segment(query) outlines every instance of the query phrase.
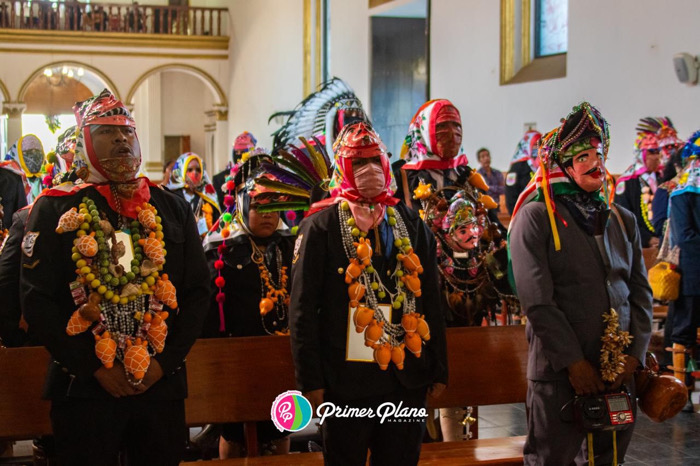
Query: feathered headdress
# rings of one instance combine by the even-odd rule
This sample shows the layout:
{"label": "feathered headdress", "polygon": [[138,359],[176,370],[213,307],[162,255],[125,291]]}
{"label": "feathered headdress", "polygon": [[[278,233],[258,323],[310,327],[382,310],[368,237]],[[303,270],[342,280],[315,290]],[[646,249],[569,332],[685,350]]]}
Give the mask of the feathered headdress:
{"label": "feathered headdress", "polygon": [[327,191],[331,173],[331,163],[325,148],[317,138],[312,138],[313,144],[300,136],[301,146],[290,144],[278,151],[272,158],[272,163],[265,162],[260,165],[264,172],[248,182],[253,182],[257,185],[255,189],[256,195],[269,201],[259,207],[259,211],[263,212],[297,210],[308,210],[316,191]]}
{"label": "feathered headdress", "polygon": [[662,147],[669,145],[681,145],[685,142],[678,138],[676,130],[670,118],[666,116],[664,117],[649,117],[641,119],[636,128],[637,134],[651,134],[655,135],[659,146]]}
{"label": "feathered headdress", "polygon": [[669,188],[671,198],[689,191],[700,195],[700,131],[696,131],[689,139],[681,152],[681,156],[684,166],[678,176],[673,181],[676,185]]}
{"label": "feathered headdress", "polygon": [[322,84],[320,90],[311,94],[306,98],[292,111],[274,113],[267,122],[278,116],[289,115],[285,124],[279,129],[273,133],[273,153],[286,146],[297,143],[298,138],[302,137],[309,139],[315,136],[320,136],[328,154],[332,153],[332,145],[335,139],[335,123],[336,117],[341,116],[346,112],[354,109],[362,112],[364,121],[369,121],[363,109],[361,102],[354,92],[342,79],[335,77]]}

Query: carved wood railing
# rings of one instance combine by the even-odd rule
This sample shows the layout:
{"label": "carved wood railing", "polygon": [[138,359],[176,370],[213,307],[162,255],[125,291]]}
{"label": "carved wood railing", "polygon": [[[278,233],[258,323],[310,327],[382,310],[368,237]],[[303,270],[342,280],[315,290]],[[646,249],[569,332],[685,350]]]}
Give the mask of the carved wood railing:
{"label": "carved wood railing", "polygon": [[63,2],[20,0],[0,0],[0,29],[21,29],[96,32],[110,32],[156,34],[209,36],[227,36],[228,8],[214,8],[179,6],[101,3]]}

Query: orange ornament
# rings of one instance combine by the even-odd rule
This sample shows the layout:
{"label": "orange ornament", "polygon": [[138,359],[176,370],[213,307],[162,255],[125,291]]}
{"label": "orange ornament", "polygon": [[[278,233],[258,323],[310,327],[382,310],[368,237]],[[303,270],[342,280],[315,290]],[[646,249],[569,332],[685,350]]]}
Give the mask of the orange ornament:
{"label": "orange ornament", "polygon": [[404,366],[405,353],[404,349],[405,345],[403,343],[398,346],[392,347],[391,352],[391,360],[396,366],[398,370],[403,370]]}
{"label": "orange ornament", "polygon": [[143,238],[139,240],[139,244],[142,246],[143,250],[147,257],[153,261],[157,265],[161,265],[165,263],[165,255],[161,241],[156,238],[155,232],[151,232],[148,238]]}
{"label": "orange ornament", "polygon": [[402,262],[403,267],[410,273],[416,272],[419,274],[423,273],[423,268],[421,264],[420,260],[417,255],[413,252],[413,248],[410,247],[406,249],[405,254],[398,254],[397,259]]}
{"label": "orange ornament", "polygon": [[402,317],[401,323],[404,329],[408,333],[415,332],[418,324],[417,315],[415,312],[410,312],[412,313],[404,314]]}
{"label": "orange ornament", "polygon": [[486,194],[482,194],[479,198],[478,201],[483,204],[485,208],[490,210],[498,208],[498,204],[496,203],[492,197]]}
{"label": "orange ornament", "polygon": [[404,342],[407,348],[418,358],[420,357],[422,348],[422,341],[420,336],[415,332],[405,334]]}
{"label": "orange ornament", "polygon": [[359,307],[359,301],[364,297],[366,289],[361,283],[357,282],[353,282],[348,288],[348,294],[350,299],[350,303],[349,303],[351,307]]}
{"label": "orange ornament", "polygon": [[96,232],[92,231],[89,235],[85,235],[77,239],[76,246],[79,253],[85,257],[93,257],[97,254],[98,250],[98,244],[94,237]]}
{"label": "orange ornament", "polygon": [[150,356],[147,350],[148,341],[143,341],[138,337],[134,343],[127,339],[127,349],[124,356],[124,365],[127,371],[137,380],[143,379],[150,364]]}
{"label": "orange ornament", "polygon": [[151,230],[155,230],[157,225],[154,212],[151,207],[148,203],[144,203],[142,207],[136,207],[138,221],[145,227]]}
{"label": "orange ornament", "polygon": [[107,369],[111,369],[116,355],[116,349],[117,345],[115,341],[111,338],[110,333],[107,331],[100,336],[95,334],[96,345],[95,346],[95,353],[102,363]]}
{"label": "orange ornament", "polygon": [[371,347],[376,344],[383,334],[383,328],[384,324],[382,321],[381,323],[373,319],[372,321],[367,327],[365,331],[365,346]]}
{"label": "orange ornament", "polygon": [[167,274],[163,274],[160,279],[156,283],[154,293],[157,299],[158,299],[172,309],[176,309],[178,305],[177,304],[176,290],[174,286],[170,281]]}
{"label": "orange ornament", "polygon": [[420,297],[422,293],[421,291],[420,280],[418,277],[416,272],[412,273],[414,274],[409,275],[405,275],[401,277],[401,281],[405,284],[406,288],[413,293],[416,297]]}
{"label": "orange ornament", "polygon": [[85,218],[83,214],[78,214],[77,208],[73,207],[68,211],[61,215],[56,230],[56,232],[60,234],[69,231],[74,231],[78,229],[83,222]]}
{"label": "orange ornament", "polygon": [[381,370],[387,370],[389,362],[392,360],[392,351],[391,346],[387,343],[383,343],[385,344],[375,346],[374,357],[375,361],[378,363]]}
{"label": "orange ornament", "polygon": [[430,341],[430,332],[428,324],[422,316],[418,316],[420,317],[417,320],[417,332],[422,339],[426,341]]}
{"label": "orange ornament", "polygon": [[363,332],[369,323],[373,320],[374,316],[374,311],[371,309],[363,306],[359,306],[355,311],[353,317],[353,321],[355,325],[356,332],[359,333]]}
{"label": "orange ornament", "polygon": [[348,285],[354,280],[362,273],[363,267],[359,263],[357,259],[353,258],[350,259],[350,263],[346,269],[345,276],[345,281]]}
{"label": "orange ornament", "polygon": [[489,186],[485,181],[483,177],[477,170],[473,169],[472,172],[468,178],[468,182],[473,186],[483,191],[489,191]]}
{"label": "orange ornament", "polygon": [[73,336],[81,333],[87,330],[90,326],[92,322],[86,319],[81,316],[80,310],[76,310],[72,315],[67,324],[66,328],[66,332],[69,336]]}
{"label": "orange ornament", "polygon": [[357,242],[352,243],[356,248],[358,258],[361,263],[365,266],[369,265],[372,254],[372,250],[370,242],[365,238],[359,238]]}
{"label": "orange ornament", "polygon": [[161,353],[163,351],[165,344],[165,340],[167,336],[168,328],[165,321],[170,313],[166,312],[161,312],[155,315],[151,320],[151,324],[147,333],[147,338],[157,353]]}
{"label": "orange ornament", "polygon": [[261,299],[259,305],[260,312],[262,316],[263,316],[270,312],[274,307],[274,303],[272,299],[266,297]]}

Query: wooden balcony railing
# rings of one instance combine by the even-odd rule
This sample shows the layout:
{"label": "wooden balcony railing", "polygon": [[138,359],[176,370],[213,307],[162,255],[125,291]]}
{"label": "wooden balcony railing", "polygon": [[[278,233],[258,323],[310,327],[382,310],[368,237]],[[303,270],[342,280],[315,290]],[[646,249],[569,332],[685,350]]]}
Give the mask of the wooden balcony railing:
{"label": "wooden balcony railing", "polygon": [[29,0],[0,0],[0,28],[11,29],[55,30],[65,31],[108,32],[210,36],[227,36],[226,24],[229,9],[180,6],[100,3],[60,2]]}

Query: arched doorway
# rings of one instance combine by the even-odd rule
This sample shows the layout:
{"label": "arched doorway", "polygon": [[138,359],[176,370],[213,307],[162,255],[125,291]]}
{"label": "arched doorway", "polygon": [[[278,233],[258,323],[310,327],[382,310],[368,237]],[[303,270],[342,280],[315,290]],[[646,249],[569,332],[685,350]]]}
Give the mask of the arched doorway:
{"label": "arched doorway", "polygon": [[42,142],[46,153],[55,147],[57,137],[62,131],[76,123],[72,108],[75,103],[86,99],[106,88],[118,96],[117,88],[108,77],[98,69],[84,63],[69,61],[61,61],[47,64],[34,71],[25,81],[19,91],[16,102],[23,105],[19,125],[8,125],[8,145],[24,134],[36,134]]}
{"label": "arched doorway", "polygon": [[[218,168],[217,161],[226,157],[220,153],[225,151],[227,140],[226,127],[227,111],[227,99],[221,87],[211,75],[196,67],[183,64],[169,64],[154,68],[146,72],[133,84],[123,102],[133,109],[137,123],[144,159],[143,169],[154,181],[162,178],[163,165],[185,152],[191,151],[199,154],[205,162],[207,172],[212,176]],[[218,148],[223,142],[223,150]]]}

